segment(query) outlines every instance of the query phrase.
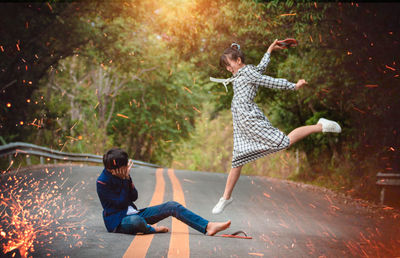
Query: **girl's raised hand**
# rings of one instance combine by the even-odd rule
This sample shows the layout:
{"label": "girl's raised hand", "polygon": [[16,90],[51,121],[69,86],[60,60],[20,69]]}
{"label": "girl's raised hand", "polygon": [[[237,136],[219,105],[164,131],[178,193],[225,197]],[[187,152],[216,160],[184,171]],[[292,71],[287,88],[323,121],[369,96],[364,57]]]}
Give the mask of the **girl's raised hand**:
{"label": "girl's raised hand", "polygon": [[300,81],[299,79],[295,86],[296,91],[297,90],[303,87],[303,86],[308,84],[309,83],[304,80],[304,79],[300,79]]}
{"label": "girl's raised hand", "polygon": [[269,47],[267,51],[267,53],[270,53],[274,50],[280,49],[284,49],[284,47],[279,46],[277,43],[278,39],[275,39],[275,40]]}

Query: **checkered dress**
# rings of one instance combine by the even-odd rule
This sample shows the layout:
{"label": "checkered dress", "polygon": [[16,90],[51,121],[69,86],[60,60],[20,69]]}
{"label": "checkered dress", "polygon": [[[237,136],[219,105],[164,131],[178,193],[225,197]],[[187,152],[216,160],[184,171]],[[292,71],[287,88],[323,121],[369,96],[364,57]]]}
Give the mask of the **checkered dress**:
{"label": "checkered dress", "polygon": [[232,101],[231,108],[233,120],[233,126],[234,146],[233,151],[232,168],[237,167],[269,154],[289,147],[289,138],[282,132],[278,129],[272,126],[268,119],[254,102],[259,86],[276,89],[295,90],[295,83],[290,82],[285,79],[277,79],[262,74],[265,70],[270,60],[270,54],[266,53],[258,66],[251,65],[247,65],[241,68],[233,77],[233,85],[234,95]]}

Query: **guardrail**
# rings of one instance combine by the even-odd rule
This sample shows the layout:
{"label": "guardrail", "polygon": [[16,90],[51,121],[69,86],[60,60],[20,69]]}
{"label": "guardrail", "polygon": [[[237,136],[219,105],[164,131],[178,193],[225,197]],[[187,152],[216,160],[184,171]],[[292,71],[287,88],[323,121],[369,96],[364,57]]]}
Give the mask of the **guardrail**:
{"label": "guardrail", "polygon": [[377,180],[376,184],[381,187],[380,196],[380,200],[381,204],[384,204],[388,189],[389,190],[396,189],[400,189],[400,173],[378,173],[377,176]]}
{"label": "guardrail", "polygon": [[[44,158],[53,159],[56,164],[57,160],[72,162],[82,162],[103,163],[102,156],[98,155],[81,153],[68,153],[59,151],[36,145],[22,142],[15,142],[4,145],[0,145],[0,157],[8,156],[11,163],[12,156],[21,155],[25,155],[27,164],[31,166],[31,155],[40,156],[40,164],[44,164]],[[150,167],[158,168],[161,166],[154,164],[136,160],[132,160],[134,165]]]}

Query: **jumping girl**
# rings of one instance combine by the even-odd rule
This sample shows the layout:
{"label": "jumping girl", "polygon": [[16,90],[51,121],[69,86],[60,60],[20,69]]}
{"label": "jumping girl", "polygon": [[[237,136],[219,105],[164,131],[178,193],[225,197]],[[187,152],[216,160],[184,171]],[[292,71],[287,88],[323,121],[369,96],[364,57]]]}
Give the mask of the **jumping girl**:
{"label": "jumping girl", "polygon": [[272,126],[270,122],[254,102],[254,99],[260,86],[276,89],[289,90],[297,90],[308,84],[304,79],[300,79],[297,83],[290,82],[285,79],[277,79],[262,74],[265,70],[270,60],[270,55],[273,50],[284,49],[284,44],[275,40],[269,47],[266,53],[258,66],[250,65],[245,65],[245,57],[238,44],[234,43],[224,51],[220,58],[220,65],[233,74],[231,78],[225,80],[210,78],[212,81],[224,83],[225,88],[228,83],[232,82],[234,94],[231,105],[232,116],[233,120],[233,132],[234,142],[232,164],[227,180],[224,193],[211,212],[215,214],[221,213],[226,206],[232,202],[232,192],[235,185],[240,176],[243,165],[257,159],[280,150],[286,149],[301,139],[313,133],[323,132],[340,133],[341,129],[340,125],[336,122],[322,118],[314,125],[303,126],[295,129],[287,135],[286,135],[278,129]]}

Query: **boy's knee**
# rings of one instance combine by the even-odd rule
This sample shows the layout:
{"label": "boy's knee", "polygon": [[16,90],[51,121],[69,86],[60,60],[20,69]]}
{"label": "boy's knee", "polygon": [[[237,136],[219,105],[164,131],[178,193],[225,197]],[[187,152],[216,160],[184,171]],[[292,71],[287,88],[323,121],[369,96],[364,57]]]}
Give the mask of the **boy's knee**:
{"label": "boy's knee", "polygon": [[177,207],[181,206],[181,204],[175,201],[169,201],[166,203],[167,207],[172,208],[179,208]]}
{"label": "boy's knee", "polygon": [[183,207],[180,203],[174,201],[170,201],[165,203],[165,207],[168,212],[168,214],[173,216],[176,217],[179,211],[177,211]]}
{"label": "boy's knee", "polygon": [[124,226],[125,227],[129,228],[129,233],[134,234],[141,232],[139,233],[146,233],[147,229],[147,224],[144,219],[138,216],[129,216],[129,220],[128,221],[124,220],[123,222]]}

